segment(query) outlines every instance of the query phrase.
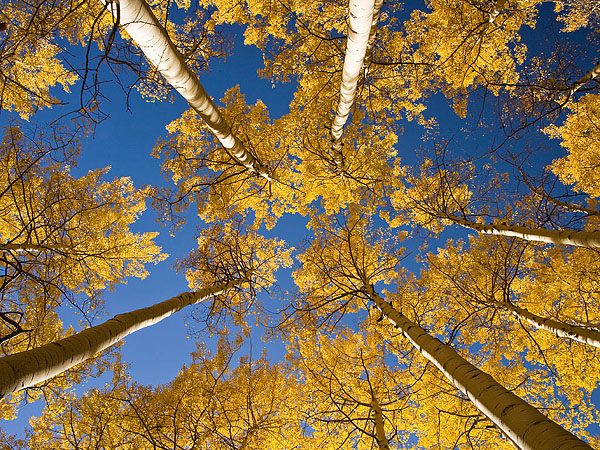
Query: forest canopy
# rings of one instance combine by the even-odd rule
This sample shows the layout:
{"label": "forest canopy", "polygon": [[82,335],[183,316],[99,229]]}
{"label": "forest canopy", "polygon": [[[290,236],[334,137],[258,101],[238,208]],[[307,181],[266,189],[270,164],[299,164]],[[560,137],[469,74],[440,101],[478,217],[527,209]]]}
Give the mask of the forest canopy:
{"label": "forest canopy", "polygon": [[[600,209],[600,130],[599,1],[529,0],[399,2],[395,0],[262,1],[196,0],[3,0],[0,15],[0,120],[4,128],[0,148],[0,418],[13,420],[24,405],[35,401],[44,408],[22,437],[1,431],[0,443],[8,449],[401,449],[600,449]],[[162,123],[153,148],[114,140],[108,145],[133,155],[132,177],[146,160],[159,164],[164,180],[136,187],[130,176],[111,176],[110,167],[77,166],[96,134],[128,116],[111,117],[111,103],[117,102],[142,117],[153,113],[134,99],[142,98],[157,112],[183,97],[178,118]],[[184,309],[197,348],[171,381],[150,385],[137,382],[122,351],[122,338]],[[189,292],[172,292],[173,298],[155,298],[148,288],[143,307],[106,320],[105,294],[133,278],[151,278],[172,251],[157,244],[159,231],[177,238],[191,224],[196,230],[193,245],[167,269],[186,280]],[[263,57],[244,78],[236,81],[226,63],[232,53],[251,50]],[[252,91],[254,72],[272,86],[294,94],[263,101]],[[204,87],[215,66],[224,67],[225,92],[214,92]],[[147,207],[157,219],[150,232],[138,222]]]}

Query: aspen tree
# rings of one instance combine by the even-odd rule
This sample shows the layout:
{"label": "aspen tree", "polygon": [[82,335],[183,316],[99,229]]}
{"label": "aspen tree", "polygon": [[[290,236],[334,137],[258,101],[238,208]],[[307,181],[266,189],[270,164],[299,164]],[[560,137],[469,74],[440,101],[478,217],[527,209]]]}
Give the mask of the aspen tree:
{"label": "aspen tree", "polygon": [[373,0],[350,0],[349,7],[349,19],[347,35],[347,43],[342,74],[339,99],[331,127],[333,158],[338,172],[342,173],[344,162],[342,150],[342,134],[344,125],[347,120],[354,101],[361,70],[363,69],[366,52],[372,30],[377,25],[373,25],[373,14],[374,4]]}
{"label": "aspen tree", "polygon": [[120,0],[106,3],[111,12],[144,53],[149,60],[172,86],[178,91],[203,120],[224,147],[236,160],[250,171],[270,181],[271,177],[269,170],[246,149],[240,139],[233,135],[230,127],[224,119],[221,113],[200,83],[197,77],[189,68],[169,37],[166,30],[158,21],[144,0]]}
{"label": "aspen tree", "polygon": [[509,440],[524,450],[592,449],[589,445],[570,433],[515,395],[500,385],[491,377],[478,369],[461,357],[450,347],[443,344],[438,340],[430,336],[419,326],[409,320],[378,295],[374,290],[372,285],[366,285],[362,290],[373,302],[391,324],[396,328],[429,360],[473,402],[475,406],[505,434]]}
{"label": "aspen tree", "polygon": [[480,233],[510,237],[515,237],[530,241],[594,248],[600,248],[600,231],[554,230],[550,230],[542,228],[532,228],[516,225],[508,225],[501,223],[486,225],[460,218],[453,215],[448,214],[443,216],[453,222],[466,228],[474,230]]}
{"label": "aspen tree", "polygon": [[11,393],[51,378],[80,363],[118,342],[128,335],[138,330],[152,325],[168,317],[186,306],[200,303],[209,297],[223,293],[249,279],[250,272],[245,279],[232,281],[191,293],[187,292],[149,307],[144,308],[118,315],[104,323],[87,329],[66,338],[45,345],[40,347],[0,358],[0,397],[4,397]]}
{"label": "aspen tree", "polygon": [[539,329],[545,330],[560,337],[564,337],[570,339],[599,348],[600,348],[600,331],[558,321],[551,318],[544,318],[527,310],[509,302],[498,302],[497,306],[508,311],[520,319],[530,324]]}

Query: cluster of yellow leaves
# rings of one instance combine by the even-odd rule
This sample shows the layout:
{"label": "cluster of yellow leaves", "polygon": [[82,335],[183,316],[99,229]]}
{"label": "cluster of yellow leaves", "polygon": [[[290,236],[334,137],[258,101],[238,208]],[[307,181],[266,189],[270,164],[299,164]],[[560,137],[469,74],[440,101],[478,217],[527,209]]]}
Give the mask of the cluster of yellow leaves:
{"label": "cluster of yellow leaves", "polygon": [[600,14],[600,10],[595,2],[583,0],[560,0],[555,3],[555,10],[557,13],[561,13],[557,19],[565,23],[563,31],[572,32],[588,26],[597,27],[598,19]]}
{"label": "cluster of yellow leaves", "polygon": [[159,448],[196,448],[200,449],[231,448],[249,449],[258,448],[297,448],[301,440],[302,428],[298,421],[295,392],[297,387],[293,380],[284,378],[282,366],[272,365],[262,356],[257,359],[241,358],[234,369],[232,361],[242,342],[220,342],[214,356],[202,348],[196,353],[194,362],[181,370],[171,383],[153,388],[130,383],[121,370],[117,370],[111,383],[102,389],[93,389],[81,398],[70,396],[60,408],[55,408],[32,423],[36,432],[28,443],[32,448],[65,450],[79,448],[128,449],[145,448],[149,445]]}
{"label": "cluster of yellow leaves", "polygon": [[289,345],[289,360],[293,363],[292,367],[298,375],[300,383],[299,387],[306,402],[303,406],[307,424],[313,431],[312,438],[325,448],[340,448],[344,442],[352,442],[356,448],[369,448],[375,440],[373,401],[383,409],[383,426],[387,436],[394,436],[392,448],[403,448],[408,439],[419,433],[418,411],[411,404],[410,386],[404,383],[409,378],[398,365],[388,365],[386,344],[378,334],[368,331],[354,332],[340,325],[334,335],[316,334],[311,330],[299,330]]}
{"label": "cluster of yellow leaves", "polygon": [[300,295],[297,307],[299,322],[294,326],[324,326],[336,322],[347,313],[355,313],[365,308],[365,301],[360,292],[363,286],[380,282],[389,283],[395,281],[402,272],[400,264],[404,250],[399,244],[406,235],[400,231],[394,235],[387,229],[375,229],[371,220],[363,215],[365,211],[355,205],[336,215],[320,214],[312,215],[309,226],[315,234],[304,254],[297,255],[301,267],[293,272],[293,276]]}
{"label": "cluster of yellow leaves", "polygon": [[[6,312],[26,331],[3,343],[2,350],[7,355],[54,341],[74,331],[64,331],[56,310],[62,303],[71,302],[83,315],[82,320],[92,320],[101,310],[100,294],[103,289],[110,288],[130,277],[146,277],[146,264],[162,261],[166,257],[153,242],[157,233],[133,233],[129,228],[145,208],[146,191],[135,189],[128,177],[104,182],[108,169],[92,171],[79,178],[72,176],[68,164],[71,159],[53,161],[58,152],[39,136],[37,142],[29,141],[17,127],[6,129],[6,134],[0,146],[0,182],[5,188],[0,195],[0,244],[3,275],[1,311]],[[58,392],[73,382],[73,374],[55,380]],[[1,326],[2,337],[8,336],[11,330],[8,321]],[[88,373],[99,357],[87,363]],[[35,394],[27,393],[28,398],[43,395],[43,389]],[[24,395],[19,393],[13,400],[14,404]]]}
{"label": "cluster of yellow leaves", "polygon": [[394,186],[389,195],[392,205],[398,215],[386,217],[391,227],[397,227],[404,224],[407,219],[420,226],[439,233],[447,222],[444,218],[450,214],[462,215],[468,213],[473,197],[473,193],[469,186],[469,182],[475,171],[474,165],[470,162],[463,162],[457,167],[450,169],[438,169],[430,158],[426,158],[417,171],[411,171],[399,165],[394,166]]}
{"label": "cluster of yellow leaves", "polygon": [[[435,67],[436,75],[441,76],[447,86],[446,94],[451,98],[470,87],[482,84],[487,85],[497,94],[500,85],[511,85],[519,80],[517,66],[524,61],[526,49],[525,45],[520,43],[519,31],[524,26],[535,27],[538,0],[527,0],[510,3],[505,6],[493,23],[489,23],[489,15],[497,2],[489,2],[487,7],[453,0],[434,0],[427,3],[430,11],[416,11],[412,13],[410,23],[406,24],[410,40],[418,43],[417,60],[425,61]],[[466,111],[464,103],[455,105],[458,114],[463,118]]]}
{"label": "cluster of yellow leaves", "polygon": [[576,102],[569,103],[568,107],[570,112],[562,126],[551,125],[544,130],[552,138],[561,139],[561,145],[569,151],[568,155],[553,162],[551,169],[566,184],[572,184],[577,191],[583,192],[593,197],[600,197],[600,178],[598,171],[600,156],[600,94],[587,94]]}
{"label": "cluster of yellow leaves", "polygon": [[177,186],[175,203],[176,213],[186,208],[192,201],[196,202],[200,218],[205,221],[223,220],[237,213],[244,215],[251,211],[255,214],[255,229],[264,223],[268,228],[272,228],[281,214],[298,212],[298,202],[294,199],[298,194],[289,180],[292,161],[286,156],[286,148],[277,145],[277,127],[271,123],[265,104],[259,101],[253,106],[247,105],[237,86],[228,91],[222,100],[225,106],[222,113],[230,125],[234,134],[242,140],[250,152],[265,165],[276,169],[276,181],[270,182],[252,175],[218,144],[194,110],[187,110],[181,117],[168,125],[169,138],[155,148],[154,154],[163,158],[163,173],[172,179]]}
{"label": "cluster of yellow leaves", "polygon": [[[590,395],[599,381],[595,349],[532,327],[502,308],[501,302],[510,302],[541,316],[554,318],[565,323],[581,323],[581,310],[597,310],[597,293],[591,293],[585,298],[581,297],[588,282],[572,265],[579,265],[580,251],[564,253],[564,249],[547,249],[507,240],[487,237],[472,237],[468,244],[448,242],[445,248],[428,257],[428,266],[418,281],[419,290],[429,310],[419,316],[421,321],[429,323],[439,333],[452,338],[454,347],[458,347],[478,367],[531,404],[537,405],[550,417],[578,435],[589,437],[587,426],[598,421],[598,413],[590,401]],[[444,328],[440,329],[439,316],[444,317]],[[580,371],[583,366],[589,367],[594,373]],[[574,291],[581,282],[583,291]],[[589,319],[593,322],[598,316],[594,314]],[[588,274],[597,270],[591,267]]]}

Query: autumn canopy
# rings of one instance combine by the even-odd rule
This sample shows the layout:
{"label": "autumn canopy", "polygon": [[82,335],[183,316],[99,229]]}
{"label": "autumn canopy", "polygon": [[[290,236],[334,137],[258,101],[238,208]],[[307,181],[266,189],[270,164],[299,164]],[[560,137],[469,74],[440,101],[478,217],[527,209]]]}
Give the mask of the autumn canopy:
{"label": "autumn canopy", "polygon": [[[22,406],[35,401],[45,408],[22,437],[0,430],[0,447],[10,449],[257,449],[600,449],[600,213],[596,204],[600,193],[600,2],[577,0],[430,0],[424,3],[375,0],[196,0],[2,0],[0,19],[0,120],[3,126],[0,159],[0,419],[14,419]],[[159,107],[182,97],[189,107],[157,133],[154,148],[128,148],[138,159],[159,162],[165,181],[137,187],[129,177],[111,177],[110,167],[75,167],[98,131],[111,126],[109,102],[128,104],[134,96]],[[196,350],[170,382],[150,386],[136,382],[122,353],[123,338],[179,312],[191,320]],[[146,292],[147,304],[107,319],[103,294],[134,277],[146,278],[171,250],[157,245],[158,230],[176,237],[190,222],[196,229],[195,246],[172,264],[173,277],[185,276],[190,293],[173,291],[169,299]],[[225,93],[204,88],[212,67],[243,48],[235,33],[262,55],[258,76],[293,93],[289,105],[268,105],[233,78]],[[146,209],[157,218],[156,231],[142,231],[137,221]],[[276,106],[284,114],[268,114]]]}

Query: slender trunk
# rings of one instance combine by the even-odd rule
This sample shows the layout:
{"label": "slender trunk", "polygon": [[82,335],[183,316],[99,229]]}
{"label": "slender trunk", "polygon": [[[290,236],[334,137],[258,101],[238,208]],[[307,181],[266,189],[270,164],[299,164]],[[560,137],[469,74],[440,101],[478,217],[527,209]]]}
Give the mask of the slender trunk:
{"label": "slender trunk", "polygon": [[332,122],[331,130],[332,146],[334,161],[338,172],[342,173],[344,162],[342,151],[342,136],[343,128],[347,120],[355,98],[358,81],[364,61],[373,19],[374,0],[350,0],[349,7],[349,15],[348,34],[340,90],[340,96],[335,115]]}
{"label": "slender trunk", "polygon": [[385,434],[383,416],[381,407],[375,398],[373,398],[371,404],[371,408],[373,412],[373,416],[375,432],[377,443],[379,450],[389,450],[389,442]]}
{"label": "slender trunk", "polygon": [[65,252],[69,250],[68,246],[53,244],[47,244],[43,245],[30,243],[17,244],[13,243],[6,243],[4,244],[0,244],[0,252],[10,251],[23,252],[36,252],[49,250],[54,251]]}
{"label": "slender trunk", "polygon": [[600,75],[600,62],[597,65],[579,80],[573,84],[570,88],[569,92],[569,96],[573,95],[574,93],[588,82]]}
{"label": "slender trunk", "polygon": [[500,13],[504,7],[506,3],[506,0],[497,0],[494,5],[494,9],[488,14],[488,24],[493,24],[497,17]]}
{"label": "slender trunk", "polygon": [[515,237],[530,241],[543,242],[592,248],[600,248],[600,231],[595,231],[591,232],[571,230],[550,230],[542,228],[531,228],[520,226],[514,226],[503,224],[486,225],[456,217],[450,214],[442,216],[464,227],[486,234],[499,235],[509,237]]}
{"label": "slender trunk", "polygon": [[600,332],[579,326],[568,324],[548,318],[544,318],[508,302],[496,302],[498,306],[510,312],[515,316],[539,329],[548,331],[558,336],[567,338],[590,345],[595,347],[600,348]]}
{"label": "slender trunk", "polygon": [[367,66],[371,59],[376,36],[377,32],[377,25],[379,20],[381,8],[385,0],[375,0],[373,7],[373,12],[371,26],[368,39],[365,55],[364,63],[365,71],[367,70]]}
{"label": "slender trunk", "polygon": [[478,369],[463,358],[451,347],[428,335],[426,331],[397,311],[377,294],[371,285],[366,285],[363,290],[392,325],[397,329],[461,391],[470,399],[480,412],[490,420],[514,443],[523,450],[561,450],[584,449],[592,450],[590,446],[552,421],[520,398],[496,382],[492,377]]}
{"label": "slender trunk", "polygon": [[210,288],[206,288],[194,293],[187,292],[152,306],[117,315],[104,323],[87,329],[68,337],[33,349],[0,358],[0,398],[16,391],[46,380],[88,359],[97,353],[109,347],[135,331],[157,323],[173,314],[186,306],[199,303],[209,297],[228,290],[248,279],[249,274],[246,279],[242,279],[223,284]]}
{"label": "slender trunk", "polygon": [[267,168],[245,149],[241,141],[233,135],[230,127],[211,98],[207,94],[197,77],[188,67],[184,59],[168,36],[166,31],[156,18],[144,0],[103,0],[116,18],[141,49],[148,59],[171,85],[187,100],[189,104],[201,117],[211,131],[236,160],[250,171],[255,173],[270,181],[271,177]]}

